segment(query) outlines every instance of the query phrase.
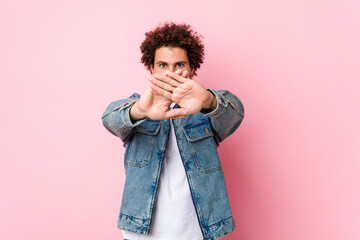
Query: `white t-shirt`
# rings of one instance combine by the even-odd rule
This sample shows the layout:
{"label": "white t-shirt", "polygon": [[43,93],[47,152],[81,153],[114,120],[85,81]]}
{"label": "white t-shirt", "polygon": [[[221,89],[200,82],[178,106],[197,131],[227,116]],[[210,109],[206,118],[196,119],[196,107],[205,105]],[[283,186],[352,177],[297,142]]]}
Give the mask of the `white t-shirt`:
{"label": "white t-shirt", "polygon": [[[154,207],[153,218],[151,222],[149,235],[140,234],[125,230],[122,230],[123,236],[124,239],[135,240],[202,240],[203,238],[191,194],[183,163],[179,152],[173,125],[172,123],[172,119],[170,119],[170,133],[166,149],[161,171],[156,202]],[[170,107],[173,108],[176,103],[172,103]]]}

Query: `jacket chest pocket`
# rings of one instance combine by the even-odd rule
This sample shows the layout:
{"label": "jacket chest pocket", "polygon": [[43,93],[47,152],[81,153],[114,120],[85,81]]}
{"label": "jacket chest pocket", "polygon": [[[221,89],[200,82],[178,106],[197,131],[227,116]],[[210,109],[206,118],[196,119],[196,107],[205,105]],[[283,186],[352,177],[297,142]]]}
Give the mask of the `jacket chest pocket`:
{"label": "jacket chest pocket", "polygon": [[218,155],[217,148],[215,141],[213,137],[214,135],[212,130],[211,125],[208,119],[196,124],[184,127],[183,129],[186,137],[189,143],[189,144],[196,168],[202,173],[208,173],[222,169],[221,168],[221,163]]}
{"label": "jacket chest pocket", "polygon": [[126,150],[125,158],[126,164],[139,167],[143,167],[150,162],[156,138],[161,126],[161,122],[155,120],[147,119],[142,123],[138,125],[134,131],[134,135],[128,146]]}

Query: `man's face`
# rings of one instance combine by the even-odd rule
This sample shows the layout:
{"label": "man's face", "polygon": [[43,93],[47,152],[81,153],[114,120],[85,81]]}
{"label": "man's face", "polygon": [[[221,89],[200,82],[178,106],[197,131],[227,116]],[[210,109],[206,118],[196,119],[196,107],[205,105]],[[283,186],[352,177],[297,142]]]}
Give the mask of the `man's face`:
{"label": "man's face", "polygon": [[173,72],[174,72],[179,69],[182,69],[183,71],[187,70],[191,77],[193,74],[193,72],[190,67],[189,61],[186,50],[182,48],[176,47],[166,47],[165,46],[158,48],[155,52],[155,56],[154,63],[155,64],[151,65],[151,70],[152,74],[157,73],[161,74],[167,70]]}

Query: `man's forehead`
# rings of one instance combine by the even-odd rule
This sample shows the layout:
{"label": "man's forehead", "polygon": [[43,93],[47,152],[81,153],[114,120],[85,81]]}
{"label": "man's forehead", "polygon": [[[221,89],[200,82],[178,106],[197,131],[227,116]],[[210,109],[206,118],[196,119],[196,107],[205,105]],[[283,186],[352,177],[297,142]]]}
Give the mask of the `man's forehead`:
{"label": "man's forehead", "polygon": [[186,50],[182,48],[176,47],[161,47],[157,49],[155,53],[155,61],[158,62],[158,61],[175,63],[176,62],[182,62],[180,61],[187,62],[188,60],[188,58]]}

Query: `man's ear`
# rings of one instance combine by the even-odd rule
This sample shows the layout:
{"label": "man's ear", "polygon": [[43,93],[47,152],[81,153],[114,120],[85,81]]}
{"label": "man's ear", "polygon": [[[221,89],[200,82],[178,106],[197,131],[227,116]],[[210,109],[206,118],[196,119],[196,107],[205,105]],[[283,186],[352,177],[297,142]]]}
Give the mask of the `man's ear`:
{"label": "man's ear", "polygon": [[154,67],[152,63],[150,66],[151,75],[152,73],[153,75],[154,69]]}

